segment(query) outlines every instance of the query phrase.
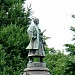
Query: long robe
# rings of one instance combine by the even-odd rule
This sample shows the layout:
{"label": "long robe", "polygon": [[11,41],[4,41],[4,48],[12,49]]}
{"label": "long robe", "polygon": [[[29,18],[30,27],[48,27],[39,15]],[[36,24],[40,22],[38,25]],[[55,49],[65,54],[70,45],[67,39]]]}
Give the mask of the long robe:
{"label": "long robe", "polygon": [[[33,24],[31,24],[27,30],[30,40],[30,42],[26,49],[38,49],[39,47],[39,27]],[[34,40],[32,40],[32,37],[36,37],[36,39]]]}
{"label": "long robe", "polygon": [[[45,56],[44,48],[43,45],[42,41],[40,37],[40,33],[38,25],[31,24],[27,30],[30,40],[30,42],[26,49],[29,49],[29,53],[28,56]],[[34,40],[32,40],[32,37],[37,38]]]}

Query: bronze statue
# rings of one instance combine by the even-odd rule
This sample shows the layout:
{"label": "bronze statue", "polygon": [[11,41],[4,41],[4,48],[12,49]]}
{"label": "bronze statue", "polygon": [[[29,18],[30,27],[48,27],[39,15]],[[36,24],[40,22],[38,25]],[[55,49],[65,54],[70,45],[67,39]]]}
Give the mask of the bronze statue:
{"label": "bronze statue", "polygon": [[30,50],[29,51],[28,55],[29,59],[29,61],[27,65],[27,67],[25,70],[24,68],[23,75],[50,75],[49,70],[50,69],[46,68],[46,64],[43,60],[43,59],[45,56],[45,44],[46,46],[44,35],[43,37],[43,33],[45,30],[42,32],[41,31],[39,28],[38,23],[39,25],[39,19],[38,18],[34,18],[32,23],[31,24],[28,28],[27,30],[30,40],[29,44],[26,49]]}
{"label": "bronze statue", "polygon": [[28,28],[27,30],[30,40],[30,42],[26,49],[29,49],[29,54],[28,55],[30,59],[29,62],[32,62],[33,61],[33,57],[40,57],[40,62],[43,62],[43,58],[45,55],[45,50],[44,52],[45,48],[45,42],[43,38],[43,34],[39,28],[38,23],[39,25],[39,19],[38,18],[34,18],[33,20],[33,24],[32,22],[31,24]]}

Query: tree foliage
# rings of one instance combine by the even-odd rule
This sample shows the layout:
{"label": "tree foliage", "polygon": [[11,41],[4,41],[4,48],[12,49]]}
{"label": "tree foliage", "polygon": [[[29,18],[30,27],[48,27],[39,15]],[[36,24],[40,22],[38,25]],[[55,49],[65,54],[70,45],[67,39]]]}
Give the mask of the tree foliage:
{"label": "tree foliage", "polygon": [[26,49],[27,44],[28,46],[29,40],[29,39],[26,31],[28,26],[30,23],[31,19],[29,17],[31,12],[31,8],[29,8],[25,9],[23,6],[25,0],[0,0],[0,67],[1,65],[0,71],[0,75],[20,75],[21,71],[25,68],[28,60],[27,56],[28,52]]}
{"label": "tree foliage", "polygon": [[64,74],[65,72],[65,71],[66,67],[65,69],[67,57],[68,56],[64,55],[65,54],[60,52],[62,51],[56,50],[53,48],[46,48],[46,56],[45,60],[47,64],[47,66],[50,71],[51,75],[66,75]]}
{"label": "tree foliage", "polygon": [[29,23],[30,18],[28,18],[30,14],[29,10],[30,12],[30,9],[25,10],[25,8],[23,8],[23,6],[24,0],[0,0],[0,6],[1,4],[0,9],[0,25],[3,26],[7,26],[9,24],[10,25],[12,21],[12,24],[16,24],[15,23],[17,24],[15,25],[22,26],[26,27]]}
{"label": "tree foliage", "polygon": [[[67,46],[66,51],[70,52],[69,53],[67,63],[66,69],[65,72],[66,75],[75,75],[75,43],[73,44],[65,44],[66,48]],[[71,27],[70,30],[73,30],[71,31],[75,32],[75,27]],[[75,35],[74,33],[72,40],[75,41]]]}

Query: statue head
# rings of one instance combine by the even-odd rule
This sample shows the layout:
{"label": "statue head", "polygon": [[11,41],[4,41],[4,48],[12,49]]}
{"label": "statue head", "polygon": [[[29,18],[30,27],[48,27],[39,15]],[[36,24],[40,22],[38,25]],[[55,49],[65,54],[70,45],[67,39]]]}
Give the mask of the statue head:
{"label": "statue head", "polygon": [[39,19],[37,18],[33,18],[33,21],[35,25],[38,25],[39,23]]}

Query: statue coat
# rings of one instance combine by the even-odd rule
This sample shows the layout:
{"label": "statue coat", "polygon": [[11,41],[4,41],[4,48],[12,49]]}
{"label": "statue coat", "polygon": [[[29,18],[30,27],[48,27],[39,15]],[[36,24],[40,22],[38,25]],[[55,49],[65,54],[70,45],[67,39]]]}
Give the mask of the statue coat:
{"label": "statue coat", "polygon": [[[29,53],[28,56],[45,56],[44,46],[42,40],[40,36],[40,31],[38,30],[40,30],[38,26],[38,25],[31,24],[27,30],[30,40],[30,42],[26,49],[29,49]],[[34,40],[32,40],[32,37],[36,37],[36,39]]]}
{"label": "statue coat", "polygon": [[[38,49],[39,47],[39,27],[37,25],[31,24],[27,30],[30,40],[30,42],[26,49]],[[34,40],[32,40],[32,37],[36,37],[36,39]]]}

